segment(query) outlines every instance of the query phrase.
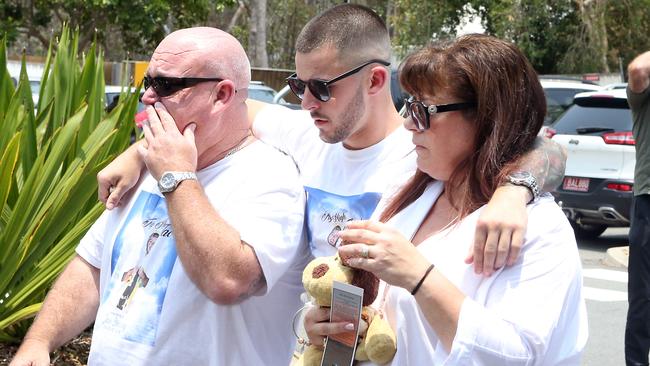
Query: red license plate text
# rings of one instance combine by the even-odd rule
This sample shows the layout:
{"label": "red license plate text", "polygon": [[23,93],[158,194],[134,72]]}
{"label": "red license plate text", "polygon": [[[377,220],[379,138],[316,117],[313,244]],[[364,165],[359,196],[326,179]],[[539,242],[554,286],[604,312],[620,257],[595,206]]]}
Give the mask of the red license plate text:
{"label": "red license plate text", "polygon": [[563,184],[563,189],[570,191],[587,192],[589,188],[589,184],[590,178],[565,177]]}

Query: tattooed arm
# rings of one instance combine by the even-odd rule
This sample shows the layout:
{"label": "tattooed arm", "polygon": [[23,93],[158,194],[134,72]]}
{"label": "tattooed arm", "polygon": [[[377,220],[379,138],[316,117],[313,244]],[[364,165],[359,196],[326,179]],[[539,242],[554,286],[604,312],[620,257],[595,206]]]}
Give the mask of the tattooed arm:
{"label": "tattooed arm", "polygon": [[538,137],[535,141],[534,149],[529,152],[520,159],[519,170],[527,171],[534,175],[542,192],[550,192],[560,185],[564,176],[567,156],[563,147],[547,138]]}

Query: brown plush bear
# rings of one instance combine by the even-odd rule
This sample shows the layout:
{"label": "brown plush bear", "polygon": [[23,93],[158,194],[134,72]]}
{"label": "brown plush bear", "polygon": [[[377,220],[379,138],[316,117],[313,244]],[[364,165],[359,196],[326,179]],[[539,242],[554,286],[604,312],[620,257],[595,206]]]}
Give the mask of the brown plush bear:
{"label": "brown plush bear", "polygon": [[[303,272],[303,284],[308,294],[312,297],[315,304],[322,307],[331,307],[331,295],[334,281],[352,284],[364,289],[363,306],[361,320],[359,327],[359,341],[355,355],[355,359],[361,361],[369,360],[377,364],[384,364],[391,361],[396,351],[396,338],[394,333],[387,322],[380,313],[368,306],[373,303],[378,294],[379,282],[378,278],[369,272],[345,266],[342,259],[337,255],[328,257],[320,257],[313,260],[307,266]],[[310,344],[294,365],[307,366],[318,366],[321,362],[323,351]]]}

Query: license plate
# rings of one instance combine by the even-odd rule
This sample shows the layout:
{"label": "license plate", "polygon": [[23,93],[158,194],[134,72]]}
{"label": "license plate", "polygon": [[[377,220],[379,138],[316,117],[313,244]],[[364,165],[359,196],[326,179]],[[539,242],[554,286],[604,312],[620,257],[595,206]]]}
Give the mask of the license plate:
{"label": "license plate", "polygon": [[563,189],[569,191],[587,192],[589,188],[589,183],[590,179],[588,178],[565,177],[563,184]]}

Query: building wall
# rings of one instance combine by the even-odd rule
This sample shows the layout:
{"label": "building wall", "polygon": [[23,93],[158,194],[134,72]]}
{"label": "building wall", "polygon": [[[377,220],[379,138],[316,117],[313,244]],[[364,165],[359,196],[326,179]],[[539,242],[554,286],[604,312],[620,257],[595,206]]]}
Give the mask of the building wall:
{"label": "building wall", "polygon": [[[29,80],[41,80],[44,68],[44,63],[26,62],[26,69]],[[21,69],[21,61],[11,60],[7,60],[7,68],[11,77],[15,78],[17,81],[19,77]]]}

